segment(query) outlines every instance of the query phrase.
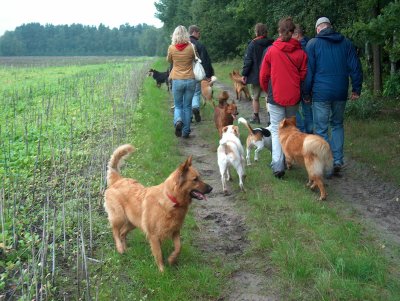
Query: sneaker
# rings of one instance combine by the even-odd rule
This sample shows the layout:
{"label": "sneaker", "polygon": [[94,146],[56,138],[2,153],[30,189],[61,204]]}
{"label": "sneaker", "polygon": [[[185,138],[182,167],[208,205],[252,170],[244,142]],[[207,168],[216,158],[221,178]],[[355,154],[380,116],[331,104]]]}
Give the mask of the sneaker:
{"label": "sneaker", "polygon": [[199,108],[193,108],[193,110],[192,110],[195,117],[196,122],[200,122],[201,120],[201,118]]}
{"label": "sneaker", "polygon": [[260,124],[260,120],[259,116],[253,115],[253,116],[249,121],[250,123],[255,124]]}
{"label": "sneaker", "polygon": [[280,179],[285,175],[285,171],[277,171],[273,173],[275,177]]}
{"label": "sneaker", "polygon": [[177,137],[181,137],[182,135],[182,129],[183,125],[182,121],[178,121],[175,126],[175,134]]}

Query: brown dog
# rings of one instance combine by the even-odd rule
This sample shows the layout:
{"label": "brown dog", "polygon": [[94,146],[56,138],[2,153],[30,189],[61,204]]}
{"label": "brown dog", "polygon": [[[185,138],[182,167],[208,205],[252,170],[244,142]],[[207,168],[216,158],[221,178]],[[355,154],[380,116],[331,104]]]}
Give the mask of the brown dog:
{"label": "brown dog", "polygon": [[201,83],[201,92],[203,100],[203,106],[205,106],[207,102],[210,102],[215,108],[215,104],[213,100],[213,91],[212,87],[214,83],[217,79],[217,77],[213,76],[212,76],[210,80],[211,81],[206,80],[202,80]]}
{"label": "brown dog", "polygon": [[192,160],[191,156],[173,172],[169,176],[164,182],[156,186],[145,187],[134,179],[124,178],[120,175],[119,167],[124,158],[134,151],[134,147],[128,144],[117,148],[112,155],[108,164],[107,179],[108,188],[105,192],[105,206],[118,253],[123,253],[126,249],[126,235],[135,228],[140,228],[145,234],[150,243],[153,255],[160,271],[164,271],[161,247],[161,242],[168,238],[172,238],[175,247],[168,259],[169,264],[173,264],[178,256],[181,248],[180,231],[190,203],[193,197],[200,200],[206,199],[205,194],[211,192],[212,187],[201,180],[198,172],[192,165]]}
{"label": "brown dog", "polygon": [[222,131],[224,127],[228,125],[232,125],[238,114],[237,107],[234,101],[230,103],[227,102],[229,95],[226,91],[222,91],[219,97],[219,104],[214,109],[214,119],[215,125],[219,133],[220,139],[222,136]]}
{"label": "brown dog", "polygon": [[287,167],[289,169],[293,163],[296,163],[304,165],[307,171],[309,179],[307,184],[312,190],[317,186],[320,191],[320,195],[319,200],[325,200],[327,196],[323,181],[324,174],[332,172],[333,160],[332,153],[329,144],[321,137],[317,135],[302,133],[296,126],[296,122],[295,117],[282,120],[279,126],[279,138],[286,161]]}
{"label": "brown dog", "polygon": [[244,82],[243,84],[242,78],[237,70],[233,70],[232,73],[229,73],[231,79],[232,79],[234,86],[234,87],[236,94],[236,99],[240,101],[241,99],[242,92],[244,93],[247,100],[252,100],[247,86]]}

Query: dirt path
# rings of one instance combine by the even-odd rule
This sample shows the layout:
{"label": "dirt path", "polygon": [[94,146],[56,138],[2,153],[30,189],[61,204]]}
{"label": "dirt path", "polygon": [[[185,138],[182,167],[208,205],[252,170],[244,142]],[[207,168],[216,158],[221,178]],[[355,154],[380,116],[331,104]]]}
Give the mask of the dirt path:
{"label": "dirt path", "polygon": [[[194,138],[180,140],[180,146],[184,155],[192,154],[195,165],[206,180],[214,189],[210,195],[208,203],[196,203],[192,208],[199,227],[198,248],[211,256],[216,255],[223,256],[227,262],[240,262],[240,267],[232,276],[232,282],[228,290],[219,300],[246,300],[263,301],[281,300],[280,294],[271,290],[266,293],[266,287],[273,288],[267,284],[272,278],[267,275],[273,271],[272,267],[254,256],[243,256],[248,244],[247,236],[250,229],[246,223],[245,214],[240,208],[240,201],[234,193],[229,196],[224,196],[222,192],[219,172],[216,157],[217,141],[207,141],[200,134],[199,128],[203,127],[216,130],[213,121],[204,118],[200,124],[193,123],[192,127]],[[400,244],[400,188],[395,185],[381,181],[371,169],[358,163],[354,160],[348,159],[341,177],[335,177],[328,181],[328,190],[335,194],[337,193],[344,202],[346,209],[355,208],[360,217],[373,225],[380,237],[387,241],[388,245],[392,243]],[[243,100],[237,103],[240,116],[247,118],[251,116],[252,111],[251,102]],[[227,90],[233,100],[234,94],[232,87],[218,83],[214,84],[218,90]],[[264,124],[266,115],[265,103],[261,103],[261,120]],[[228,183],[230,190],[239,190],[233,183]]]}

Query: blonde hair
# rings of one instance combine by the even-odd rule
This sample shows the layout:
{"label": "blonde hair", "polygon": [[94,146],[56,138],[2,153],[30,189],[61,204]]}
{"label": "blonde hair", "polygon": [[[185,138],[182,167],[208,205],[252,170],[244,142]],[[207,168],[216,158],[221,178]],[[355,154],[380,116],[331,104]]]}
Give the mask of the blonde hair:
{"label": "blonde hair", "polygon": [[176,27],[172,35],[171,44],[174,45],[179,44],[183,44],[188,43],[190,38],[189,35],[189,34],[185,26],[180,25]]}

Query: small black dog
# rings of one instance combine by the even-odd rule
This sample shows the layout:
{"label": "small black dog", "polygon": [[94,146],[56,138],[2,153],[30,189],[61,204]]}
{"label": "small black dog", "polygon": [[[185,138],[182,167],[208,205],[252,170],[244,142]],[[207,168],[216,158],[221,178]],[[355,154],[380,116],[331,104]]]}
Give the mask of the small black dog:
{"label": "small black dog", "polygon": [[168,70],[165,72],[160,72],[154,69],[150,69],[148,72],[148,76],[152,76],[156,81],[156,83],[157,87],[161,87],[161,84],[164,83],[167,85],[168,92],[170,89],[169,74],[169,70]]}

